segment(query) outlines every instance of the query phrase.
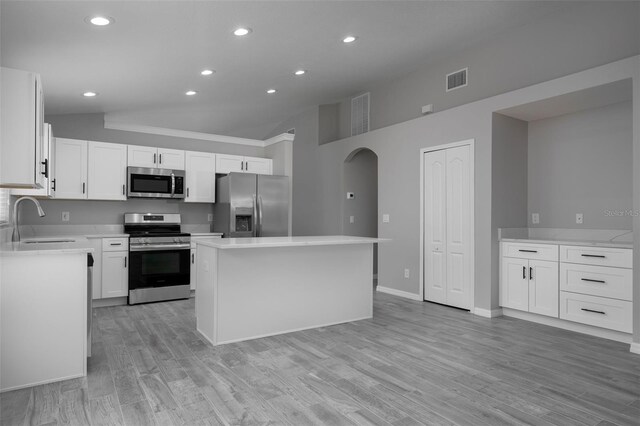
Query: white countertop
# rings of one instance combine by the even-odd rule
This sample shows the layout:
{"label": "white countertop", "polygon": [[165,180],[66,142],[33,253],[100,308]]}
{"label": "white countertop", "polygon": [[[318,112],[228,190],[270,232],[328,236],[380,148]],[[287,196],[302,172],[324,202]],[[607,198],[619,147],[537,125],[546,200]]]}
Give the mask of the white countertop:
{"label": "white countertop", "polygon": [[375,238],[359,237],[339,235],[333,236],[311,236],[277,237],[243,238],[200,239],[195,241],[197,244],[220,249],[266,248],[273,247],[319,246],[326,245],[368,244],[382,242],[388,240]]}
{"label": "white countertop", "polygon": [[[55,254],[78,253],[90,253],[94,251],[86,237],[73,236],[75,237],[55,238],[48,237],[46,238],[26,238],[19,242],[11,242],[0,245],[0,256],[21,255],[46,255]],[[27,243],[31,240],[46,240],[50,241],[59,239],[72,239],[75,241],[56,243],[58,242],[42,243]]]}
{"label": "white countertop", "polygon": [[210,232],[199,232],[197,233],[190,233],[191,237],[195,237],[199,238],[204,237],[209,237],[220,236],[224,235],[222,233]]}
{"label": "white countertop", "polygon": [[503,238],[499,241],[506,242],[535,243],[564,245],[583,246],[603,247],[612,248],[626,248],[633,249],[633,244],[626,242],[597,241],[589,240],[578,240],[556,239],[547,239],[536,237],[535,238],[529,237],[522,237],[520,238]]}

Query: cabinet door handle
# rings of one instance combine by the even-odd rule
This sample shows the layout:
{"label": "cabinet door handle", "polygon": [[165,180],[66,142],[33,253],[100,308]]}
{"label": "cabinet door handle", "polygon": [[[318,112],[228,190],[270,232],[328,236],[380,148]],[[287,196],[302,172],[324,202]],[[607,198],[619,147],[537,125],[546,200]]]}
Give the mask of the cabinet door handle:
{"label": "cabinet door handle", "polygon": [[127,257],[124,257],[124,266],[126,269],[127,265]]}
{"label": "cabinet door handle", "polygon": [[533,270],[531,266],[529,269],[529,279],[533,279]]}
{"label": "cabinet door handle", "polygon": [[157,154],[154,153],[153,156],[153,163],[156,164],[157,160]]}
{"label": "cabinet door handle", "polygon": [[248,171],[248,163],[249,162],[245,161],[245,171]]}
{"label": "cabinet door handle", "polygon": [[86,183],[83,182],[82,187],[82,192],[84,195],[85,191]]}
{"label": "cabinet door handle", "polygon": [[125,195],[125,186],[123,183],[122,188],[122,194]]}
{"label": "cabinet door handle", "polygon": [[241,170],[244,170],[244,161],[241,161]]}
{"label": "cabinet door handle", "polygon": [[44,165],[44,172],[40,172],[47,178],[49,177],[48,168],[48,159],[46,159],[40,164]]}
{"label": "cabinet door handle", "polygon": [[52,188],[51,186],[52,191],[55,191],[56,189],[56,179],[53,179],[52,182]]}
{"label": "cabinet door handle", "polygon": [[537,253],[538,252],[537,250],[533,250],[519,249],[519,252],[533,253]]}
{"label": "cabinet door handle", "polygon": [[186,194],[188,198],[189,196],[189,188],[187,188],[187,194]]}
{"label": "cabinet door handle", "polygon": [[585,308],[581,308],[582,311],[590,312],[594,313],[603,314],[601,315],[605,315],[607,314],[603,311],[594,310]]}
{"label": "cabinet door handle", "polygon": [[193,254],[191,254],[192,264],[194,264],[195,260],[195,255]]}
{"label": "cabinet door handle", "polygon": [[597,283],[605,284],[605,281],[601,280],[597,280],[585,278],[580,279],[583,281]]}
{"label": "cabinet door handle", "polygon": [[159,154],[159,164],[162,164],[162,154]]}
{"label": "cabinet door handle", "polygon": [[526,268],[527,267],[523,266],[523,279],[526,279]]}
{"label": "cabinet door handle", "polygon": [[598,255],[586,254],[582,254],[580,255],[584,257],[601,258],[605,258],[605,256],[603,255]]}

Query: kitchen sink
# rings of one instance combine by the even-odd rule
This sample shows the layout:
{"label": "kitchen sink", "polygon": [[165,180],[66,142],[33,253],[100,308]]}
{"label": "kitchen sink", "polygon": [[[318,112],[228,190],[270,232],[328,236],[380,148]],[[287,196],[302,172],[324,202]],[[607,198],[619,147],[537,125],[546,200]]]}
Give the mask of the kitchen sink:
{"label": "kitchen sink", "polygon": [[23,241],[24,244],[34,244],[53,243],[66,243],[75,242],[75,240],[69,239],[61,239],[57,240],[48,239],[44,240],[33,240]]}

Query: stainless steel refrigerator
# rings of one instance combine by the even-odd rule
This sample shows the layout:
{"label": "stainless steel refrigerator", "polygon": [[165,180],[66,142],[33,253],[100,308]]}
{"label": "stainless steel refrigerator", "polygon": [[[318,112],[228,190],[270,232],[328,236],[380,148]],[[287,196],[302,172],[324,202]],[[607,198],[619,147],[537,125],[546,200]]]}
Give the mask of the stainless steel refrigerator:
{"label": "stainless steel refrigerator", "polygon": [[289,236],[289,178],[285,176],[259,175],[248,173],[233,173],[220,177],[216,181],[216,202],[214,206],[214,220],[213,231],[223,233],[224,238]]}

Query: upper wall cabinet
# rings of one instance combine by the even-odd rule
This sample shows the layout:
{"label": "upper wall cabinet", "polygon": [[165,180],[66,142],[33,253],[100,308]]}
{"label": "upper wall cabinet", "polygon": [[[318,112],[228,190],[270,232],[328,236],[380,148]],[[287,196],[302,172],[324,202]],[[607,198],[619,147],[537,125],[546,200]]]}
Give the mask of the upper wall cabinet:
{"label": "upper wall cabinet", "polygon": [[41,173],[43,176],[43,187],[36,189],[14,189],[11,191],[11,195],[26,196],[49,197],[50,198],[54,196],[54,187],[55,183],[54,172],[54,148],[53,137],[50,124],[45,123],[43,129],[43,142],[41,154]]}
{"label": "upper wall cabinet", "polygon": [[211,203],[215,202],[215,184],[216,162],[216,155],[211,153],[186,151],[185,156],[186,192],[185,202],[202,203]]}
{"label": "upper wall cabinet", "polygon": [[0,139],[1,143],[0,168],[0,186],[10,188],[41,188],[45,187],[44,176],[45,168],[49,164],[43,164],[45,159],[43,153],[46,149],[43,145],[43,99],[42,88],[39,75],[34,73],[2,67],[0,71],[1,75],[0,84],[0,102],[2,106],[0,113]]}
{"label": "upper wall cabinet", "polygon": [[127,145],[89,141],[88,144],[88,198],[102,200],[126,200],[126,178],[127,156]]}
{"label": "upper wall cabinet", "polygon": [[72,199],[87,199],[87,153],[88,147],[87,141],[61,138],[55,138],[55,198]]}
{"label": "upper wall cabinet", "polygon": [[251,157],[222,154],[216,154],[216,173],[227,174],[231,172],[264,174],[271,175],[272,173],[272,160],[265,158]]}
{"label": "upper wall cabinet", "polygon": [[160,168],[181,170],[185,170],[185,158],[184,151],[171,149],[159,148],[143,146],[128,145],[128,166],[152,168]]}

